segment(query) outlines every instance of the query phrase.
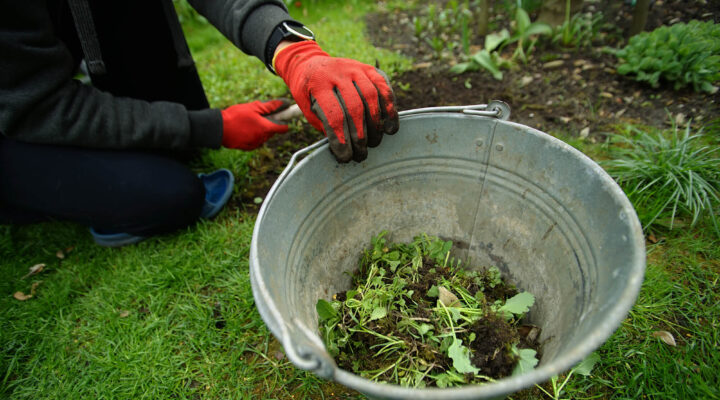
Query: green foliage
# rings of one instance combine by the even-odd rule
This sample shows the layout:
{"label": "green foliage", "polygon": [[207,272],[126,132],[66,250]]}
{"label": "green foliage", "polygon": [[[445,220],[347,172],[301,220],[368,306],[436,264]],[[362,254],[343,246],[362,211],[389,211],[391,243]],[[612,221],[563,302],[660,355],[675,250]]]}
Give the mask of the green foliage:
{"label": "green foliage", "polygon": [[[457,64],[450,68],[451,73],[460,74],[469,71],[475,71],[484,69],[490,72],[496,80],[502,80],[503,76],[501,68],[511,67],[517,58],[526,64],[530,54],[534,48],[539,35],[546,35],[552,33],[552,29],[548,24],[537,22],[531,22],[528,13],[522,8],[518,7],[515,12],[515,32],[511,34],[508,30],[504,29],[497,33],[488,34],[485,38],[485,45],[483,49],[469,57],[468,61]],[[502,56],[501,51],[506,47],[517,42],[515,50],[509,59]]]}
{"label": "green foliage", "polygon": [[555,400],[560,400],[563,393],[563,389],[565,388],[573,374],[576,374],[588,377],[594,367],[600,360],[600,356],[596,353],[592,353],[577,365],[571,369],[563,381],[563,382],[558,385],[559,377],[557,376],[552,377],[550,382],[552,387],[552,393],[550,393],[540,386],[536,385],[545,395]]}
{"label": "green foliage", "polygon": [[537,353],[534,349],[518,349],[515,344],[511,348],[512,353],[518,357],[518,363],[512,373],[513,376],[522,374],[530,371],[537,365],[539,361],[536,357]]}
{"label": "green foliage", "polygon": [[[408,244],[388,243],[384,231],[371,239],[372,247],[364,251],[357,271],[353,276],[353,286],[339,299],[328,301],[321,299],[316,304],[321,336],[329,353],[340,363],[351,364],[353,371],[368,379],[386,381],[406,386],[421,387],[432,383],[440,387],[454,386],[466,383],[481,383],[491,381],[489,377],[480,374],[480,369],[472,363],[473,353],[471,345],[476,338],[473,327],[482,320],[493,321],[507,320],[506,330],[513,328],[534,303],[534,297],[526,291],[510,298],[487,301],[483,289],[495,287],[503,282],[496,267],[480,272],[466,270],[450,256],[452,242],[422,234]],[[509,356],[523,361],[522,373],[537,365],[534,351],[518,350],[514,344],[509,343],[496,351],[507,351]],[[437,279],[426,293],[414,293],[425,279]],[[447,369],[439,368],[436,357],[439,353],[453,361]],[[447,275],[435,275],[439,268],[446,271]],[[431,274],[434,278],[421,274],[421,268]],[[468,286],[474,287],[474,294],[469,291]]]}
{"label": "green foliage", "polygon": [[628,126],[628,133],[633,136],[616,135],[612,138],[616,145],[611,150],[612,159],[601,163],[623,188],[636,209],[644,229],[649,230],[658,224],[671,228],[681,220],[680,226],[689,221],[690,225],[695,225],[703,214],[708,214],[716,229],[720,234],[714,210],[720,200],[719,196],[720,182],[720,159],[717,147],[702,144],[702,134],[691,134],[689,123],[681,134],[675,123],[670,132],[649,133],[633,126]]}
{"label": "green foliage", "polygon": [[173,0],[174,6],[179,19],[182,24],[206,24],[209,22],[202,16],[185,0]]}
{"label": "green foliage", "polygon": [[451,0],[442,5],[432,3],[421,8],[419,15],[413,18],[414,33],[419,43],[428,45],[433,51],[434,56],[439,59],[443,57],[443,51],[453,52],[456,48],[469,53],[471,32],[469,21],[473,20],[475,8],[471,7],[469,1]]}
{"label": "green foliage", "polygon": [[690,84],[695,91],[716,92],[718,87],[713,85],[720,79],[720,25],[710,21],[702,22],[693,20],[688,23],[678,23],[671,26],[662,26],[651,32],[646,32],[633,36],[625,48],[613,51],[619,60],[617,71],[621,74],[634,76],[635,80],[648,83],[657,88],[661,79],[671,82],[676,90]]}
{"label": "green foliage", "polygon": [[535,303],[535,297],[531,293],[527,292],[522,292],[508,299],[505,304],[498,309],[498,312],[506,316],[506,318],[511,319],[515,315],[522,315],[528,312],[530,307]]}
{"label": "green foliage", "polygon": [[579,13],[570,17],[568,12],[565,20],[561,26],[554,28],[551,37],[551,43],[559,45],[566,48],[585,49],[591,48],[594,42],[598,37],[603,21],[603,15],[601,11],[594,13]]}

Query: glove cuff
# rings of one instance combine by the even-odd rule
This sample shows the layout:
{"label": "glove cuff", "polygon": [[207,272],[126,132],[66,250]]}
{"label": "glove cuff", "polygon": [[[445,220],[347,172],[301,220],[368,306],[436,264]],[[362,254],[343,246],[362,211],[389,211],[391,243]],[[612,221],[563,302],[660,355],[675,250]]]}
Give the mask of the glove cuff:
{"label": "glove cuff", "polygon": [[329,57],[329,54],[323,51],[316,41],[309,40],[303,41],[291,44],[277,51],[272,60],[272,65],[278,75],[287,82],[286,77],[294,65],[303,62],[312,57],[319,56]]}

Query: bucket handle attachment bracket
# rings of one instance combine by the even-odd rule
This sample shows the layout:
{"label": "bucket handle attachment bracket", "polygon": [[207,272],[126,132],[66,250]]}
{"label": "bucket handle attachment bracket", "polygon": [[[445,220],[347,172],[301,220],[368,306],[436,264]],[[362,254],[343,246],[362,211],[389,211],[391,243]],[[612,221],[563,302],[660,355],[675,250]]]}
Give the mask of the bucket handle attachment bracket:
{"label": "bucket handle attachment bracket", "polygon": [[471,115],[475,115],[489,117],[494,117],[504,121],[509,119],[510,113],[510,108],[508,104],[502,101],[497,100],[493,100],[488,104],[483,104],[460,106],[448,106],[428,107],[402,111],[398,113],[401,116],[414,115],[419,114],[439,112],[457,112]]}

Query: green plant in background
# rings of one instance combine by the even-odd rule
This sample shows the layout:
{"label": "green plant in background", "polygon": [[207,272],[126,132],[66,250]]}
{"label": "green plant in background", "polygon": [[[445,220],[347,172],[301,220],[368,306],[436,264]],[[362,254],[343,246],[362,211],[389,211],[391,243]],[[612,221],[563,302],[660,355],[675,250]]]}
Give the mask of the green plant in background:
{"label": "green plant in background", "polygon": [[461,2],[457,0],[451,0],[441,5],[430,4],[420,10],[419,15],[414,17],[412,21],[415,37],[419,43],[426,43],[433,51],[433,56],[438,59],[444,56],[443,51],[451,53],[456,49],[462,49],[465,54],[469,53],[470,39],[472,35],[469,22],[473,20],[473,8],[468,0]]}
{"label": "green plant in background", "polygon": [[512,65],[511,61],[501,56],[498,50],[499,46],[510,36],[507,30],[504,29],[499,33],[488,34],[485,38],[485,45],[483,49],[470,56],[468,61],[457,64],[450,68],[450,73],[460,74],[469,71],[476,71],[482,69],[489,71],[495,79],[502,80],[503,76],[501,68],[506,68]]}
{"label": "green plant in background", "polygon": [[714,208],[720,203],[720,158],[718,148],[701,144],[702,135],[690,133],[690,124],[680,133],[677,124],[673,123],[671,132],[649,133],[634,126],[628,126],[630,137],[619,135],[612,137],[615,144],[611,150],[612,160],[601,162],[609,174],[615,178],[624,190],[635,207],[644,229],[649,230],[656,225],[666,226],[671,229],[676,225],[681,225],[689,219],[690,225],[695,225],[703,214],[708,214],[718,234],[720,234]]}
{"label": "green plant in background", "polygon": [[[508,30],[504,29],[497,33],[488,34],[485,38],[485,45],[483,49],[470,56],[468,61],[456,64],[452,67],[449,72],[459,74],[468,71],[476,71],[482,69],[489,71],[495,79],[502,80],[503,76],[501,69],[511,67],[517,58],[526,63],[537,41],[537,36],[552,33],[552,29],[548,24],[537,22],[531,22],[528,13],[523,8],[518,6],[515,11],[515,32],[511,34]],[[517,47],[509,59],[502,56],[501,51],[506,47],[517,42]]]}
{"label": "green plant in background", "polygon": [[688,23],[678,23],[671,26],[662,26],[651,32],[646,32],[633,36],[625,48],[618,50],[611,50],[619,60],[617,72],[624,75],[633,75],[635,80],[649,83],[656,88],[661,80],[671,82],[676,90],[682,87],[691,85],[695,91],[714,93],[719,89],[714,85],[720,78],[720,26],[710,21],[702,22],[693,20]]}
{"label": "green plant in background", "polygon": [[552,33],[552,29],[548,24],[540,22],[531,22],[528,13],[520,5],[520,0],[518,0],[518,6],[515,13],[515,32],[504,45],[508,45],[517,42],[519,42],[512,58],[519,58],[525,63],[527,63],[527,57],[532,51],[537,41],[537,36],[542,35],[547,35]]}
{"label": "green plant in background", "polygon": [[579,49],[592,47],[593,41],[598,37],[603,20],[603,16],[602,12],[590,13],[580,13],[570,16],[569,0],[567,3],[565,20],[561,26],[553,29],[551,42],[567,48],[574,48]]}

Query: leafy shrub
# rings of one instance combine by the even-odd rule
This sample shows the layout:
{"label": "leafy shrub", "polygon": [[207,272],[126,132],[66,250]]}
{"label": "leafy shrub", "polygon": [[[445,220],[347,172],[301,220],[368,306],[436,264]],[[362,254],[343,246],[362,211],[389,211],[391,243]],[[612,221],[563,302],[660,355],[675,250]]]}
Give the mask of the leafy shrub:
{"label": "leafy shrub", "polygon": [[620,145],[612,150],[614,159],[602,163],[610,175],[614,177],[624,190],[636,209],[644,229],[648,230],[655,225],[664,225],[671,228],[681,219],[690,220],[690,224],[694,225],[704,213],[709,214],[716,230],[720,233],[713,208],[720,204],[720,158],[717,147],[699,144],[700,134],[691,135],[689,123],[681,135],[674,123],[671,134],[651,134],[632,126],[628,126],[629,132],[635,137],[615,136],[615,142]]}
{"label": "leafy shrub", "polygon": [[687,24],[679,23],[669,26],[662,26],[651,32],[646,32],[633,36],[626,47],[613,52],[620,60],[617,70],[619,74],[634,75],[636,80],[647,82],[654,87],[658,87],[660,79],[672,82],[676,90],[687,85],[692,85],[695,91],[703,91],[714,93],[718,88],[712,85],[720,79],[720,25],[709,22],[701,22],[693,20]]}

